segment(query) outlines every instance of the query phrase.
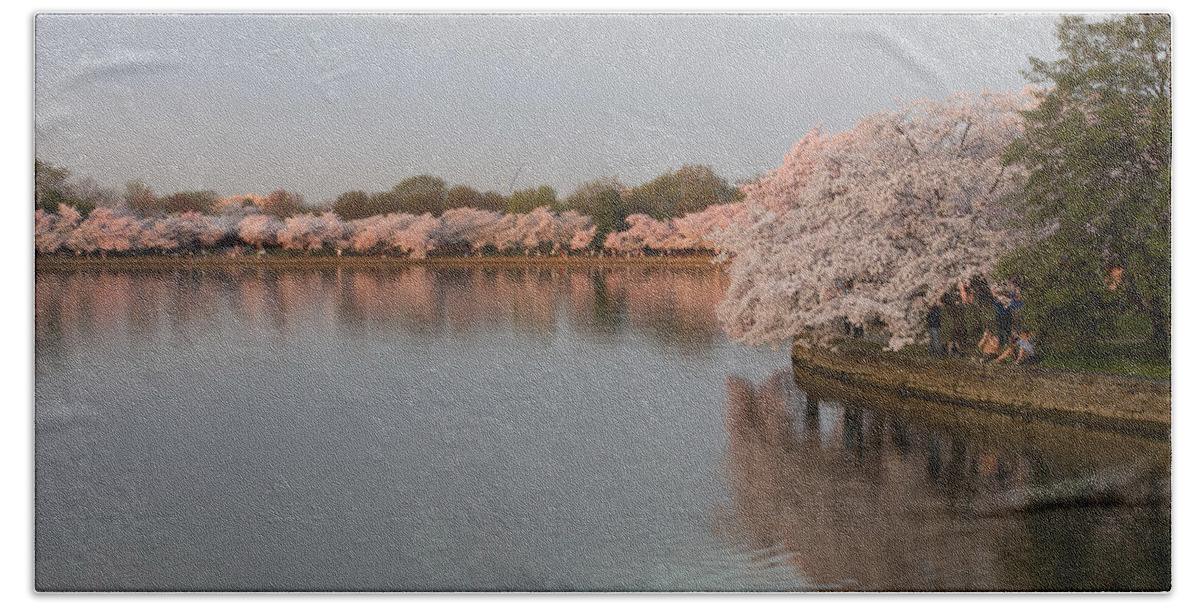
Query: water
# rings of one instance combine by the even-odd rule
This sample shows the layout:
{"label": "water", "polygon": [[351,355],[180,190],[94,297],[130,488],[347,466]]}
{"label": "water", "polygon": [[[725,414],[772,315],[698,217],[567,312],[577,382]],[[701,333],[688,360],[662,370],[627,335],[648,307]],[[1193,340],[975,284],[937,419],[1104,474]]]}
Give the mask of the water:
{"label": "water", "polygon": [[[734,345],[721,332],[713,310],[727,282],[715,268],[646,267],[438,269],[418,266],[401,268],[105,270],[39,271],[36,275],[36,580],[41,590],[666,590],[1165,588],[1169,583],[1169,447],[1166,443],[891,400],[793,374],[786,352]],[[1064,505],[1064,491],[1086,497]]]}

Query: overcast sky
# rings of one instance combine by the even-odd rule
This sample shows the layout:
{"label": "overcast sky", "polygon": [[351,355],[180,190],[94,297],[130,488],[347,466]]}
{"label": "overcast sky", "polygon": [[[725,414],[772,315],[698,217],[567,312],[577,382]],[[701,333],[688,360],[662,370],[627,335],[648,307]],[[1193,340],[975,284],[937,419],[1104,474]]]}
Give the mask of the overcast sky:
{"label": "overcast sky", "polygon": [[548,183],[565,196],[583,181],[614,174],[631,186],[684,164],[707,164],[733,182],[775,168],[794,141],[819,122],[828,130],[845,130],[866,114],[891,107],[896,99],[942,98],[957,90],[1020,90],[1029,57],[1055,58],[1055,14],[1006,15],[320,15],[40,15],[35,22],[35,140],[37,157],[114,187],[139,177],[159,192],[210,188],[226,195],[294,188],[318,203],[349,189],[382,190],[418,172],[436,174],[451,183],[502,191]]}

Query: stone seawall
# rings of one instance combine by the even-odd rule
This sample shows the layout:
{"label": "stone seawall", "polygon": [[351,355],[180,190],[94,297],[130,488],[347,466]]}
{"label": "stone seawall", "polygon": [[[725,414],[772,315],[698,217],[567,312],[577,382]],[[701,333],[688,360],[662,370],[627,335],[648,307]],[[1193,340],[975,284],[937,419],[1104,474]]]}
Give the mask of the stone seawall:
{"label": "stone seawall", "polygon": [[1111,375],[1075,372],[1001,364],[986,365],[969,361],[908,356],[845,345],[833,351],[794,345],[792,352],[793,364],[810,372],[848,383],[891,390],[906,396],[1015,415],[1105,428],[1141,435],[1170,438],[1171,392],[1170,382]]}

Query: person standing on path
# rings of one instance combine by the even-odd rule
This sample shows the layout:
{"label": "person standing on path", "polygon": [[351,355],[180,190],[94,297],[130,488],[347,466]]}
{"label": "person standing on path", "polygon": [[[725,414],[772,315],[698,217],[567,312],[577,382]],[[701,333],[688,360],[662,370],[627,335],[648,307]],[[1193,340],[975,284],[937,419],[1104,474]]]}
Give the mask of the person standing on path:
{"label": "person standing on path", "polygon": [[941,322],[941,309],[936,300],[931,306],[926,315],[926,323],[929,336],[929,348],[931,356],[939,357],[943,356],[943,352],[940,334]]}
{"label": "person standing on path", "polygon": [[1001,343],[1006,346],[1011,344],[1013,339],[1012,325],[1013,321],[1013,313],[1021,308],[1023,303],[1020,298],[1020,290],[1018,286],[1015,291],[1015,297],[1011,300],[1006,296],[996,293],[994,286],[992,289],[993,301],[996,312],[996,320],[998,328],[998,333]]}
{"label": "person standing on path", "polygon": [[964,349],[968,342],[968,332],[966,324],[966,305],[964,301],[956,302],[952,294],[948,293],[940,300],[948,316],[952,327],[945,355],[960,358],[964,355]]}

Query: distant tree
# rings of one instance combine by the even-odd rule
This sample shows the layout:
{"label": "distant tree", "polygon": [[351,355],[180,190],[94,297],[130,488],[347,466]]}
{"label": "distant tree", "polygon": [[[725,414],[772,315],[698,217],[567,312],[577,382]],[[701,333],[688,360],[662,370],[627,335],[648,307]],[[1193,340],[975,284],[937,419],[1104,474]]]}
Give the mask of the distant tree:
{"label": "distant tree", "polygon": [[131,210],[140,215],[147,216],[162,212],[162,207],[158,198],[150,188],[143,181],[135,179],[127,182],[125,186],[124,201]]}
{"label": "distant tree", "polygon": [[446,211],[441,217],[441,225],[435,237],[439,245],[453,247],[465,244],[476,250],[480,248],[486,244],[490,228],[502,220],[502,216],[499,212],[482,210],[474,207],[454,207]]}
{"label": "distant tree", "polygon": [[469,186],[461,185],[456,185],[448,190],[446,197],[446,208],[451,209],[468,207],[471,208],[482,209],[482,201],[483,195],[477,190]]}
{"label": "distant tree", "polygon": [[326,247],[336,247],[346,236],[348,227],[334,213],[326,213],[321,215],[307,214],[293,215],[285,220],[277,232],[276,239],[284,249],[299,249],[308,252]]}
{"label": "distant tree", "polygon": [[115,189],[101,185],[89,176],[73,180],[68,183],[68,190],[72,198],[89,204],[94,207],[114,207],[121,201],[121,196]]}
{"label": "distant tree", "polygon": [[35,210],[35,246],[37,251],[43,253],[51,253],[58,250],[64,246],[82,219],[81,215],[75,208],[65,205],[61,205],[57,213],[46,212],[43,208]]}
{"label": "distant tree", "polygon": [[419,215],[427,213],[437,215],[446,209],[447,191],[445,181],[440,178],[427,174],[423,174],[407,178],[392,188],[391,194],[397,197],[401,211],[415,215]]}
{"label": "distant tree", "polygon": [[261,212],[259,205],[264,197],[250,194],[226,197],[218,200],[214,211],[222,215],[236,217],[244,217],[251,214]]}
{"label": "distant tree", "polygon": [[669,220],[660,221],[644,214],[632,214],[626,218],[630,227],[626,230],[609,234],[604,241],[604,247],[622,252],[632,252],[647,249],[665,249],[665,244],[672,235],[673,230]]}
{"label": "distant tree", "polygon": [[580,185],[564,202],[565,208],[576,210],[590,217],[594,223],[595,229],[592,247],[600,248],[610,233],[626,230],[628,226],[625,220],[630,213],[625,204],[620,193],[622,186],[615,178],[601,178]]}
{"label": "distant tree", "polygon": [[67,200],[69,196],[66,186],[70,173],[66,168],[58,167],[35,158],[35,208],[43,209],[49,213],[53,213],[58,209],[58,205]]}
{"label": "distant tree", "polygon": [[381,211],[373,207],[371,196],[360,189],[341,193],[335,200],[333,206],[333,212],[345,220],[361,219],[377,214]]}
{"label": "distant tree", "polygon": [[209,213],[215,209],[219,198],[215,192],[210,190],[202,191],[188,191],[174,193],[163,198],[158,204],[159,208],[167,213],[182,213],[191,211],[203,213]]}
{"label": "distant tree", "polygon": [[283,189],[278,189],[266,196],[261,205],[261,209],[264,214],[271,215],[281,219],[286,218],[297,213],[302,203],[302,199],[299,195]]}
{"label": "distant tree", "polygon": [[117,202],[117,196],[112,190],[100,186],[90,178],[70,180],[70,170],[35,159],[35,207],[53,214],[61,204],[75,208],[86,215],[98,206],[111,206]]}
{"label": "distant tree", "polygon": [[590,217],[573,210],[567,210],[559,214],[560,231],[564,236],[564,244],[572,250],[582,250],[591,247],[596,237],[597,229]]}
{"label": "distant tree", "polygon": [[1028,232],[1049,236],[1007,258],[1000,269],[1027,277],[1026,319],[1057,341],[1097,341],[1120,310],[1130,311],[1146,319],[1152,341],[1163,353],[1169,352],[1171,311],[1171,252],[1172,70],[1170,16],[1142,14],[1092,22],[1077,16],[1064,17],[1057,33],[1062,59],[1051,62],[1033,59],[1029,79],[1047,87],[1038,93],[1040,105],[1024,113],[1025,132],[1009,149],[1005,161],[1026,166],[1031,173],[1019,197]]}
{"label": "distant tree", "polygon": [[502,212],[506,211],[508,206],[508,199],[503,195],[495,191],[490,190],[483,193],[480,199],[480,203],[479,209],[487,211]]}
{"label": "distant tree", "polygon": [[546,207],[550,209],[558,209],[557,193],[553,188],[547,185],[516,191],[509,197],[507,212],[513,214],[528,214],[540,207]]}
{"label": "distant tree", "polygon": [[243,218],[237,225],[237,235],[243,242],[260,248],[277,243],[277,234],[284,226],[283,222],[271,215],[263,214],[254,214]]}
{"label": "distant tree", "polygon": [[699,165],[685,165],[678,170],[667,172],[644,184],[632,189],[627,197],[631,212],[646,214],[660,220],[699,211],[716,204],[726,204],[741,199],[738,189],[714,173],[710,166]]}
{"label": "distant tree", "polygon": [[120,211],[109,208],[101,208],[92,212],[77,228],[69,245],[80,251],[92,251],[117,252],[140,248],[142,244],[141,234],[142,228],[141,222],[127,211]]}

